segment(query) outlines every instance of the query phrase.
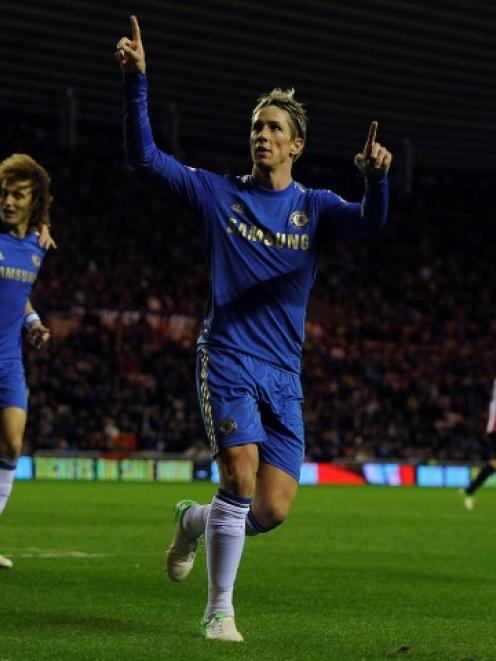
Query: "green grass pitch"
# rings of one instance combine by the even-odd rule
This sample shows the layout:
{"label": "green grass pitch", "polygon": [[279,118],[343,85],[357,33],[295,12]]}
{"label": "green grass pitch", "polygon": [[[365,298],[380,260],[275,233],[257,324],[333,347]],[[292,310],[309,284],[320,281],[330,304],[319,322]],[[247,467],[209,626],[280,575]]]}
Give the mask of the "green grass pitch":
{"label": "green grass pitch", "polygon": [[284,525],[269,535],[248,539],[235,593],[238,626],[246,638],[243,645],[203,641],[198,630],[206,596],[205,556],[202,549],[190,578],[180,585],[168,581],[163,574],[163,553],[173,531],[171,508],[179,498],[190,497],[207,502],[215,489],[207,484],[17,483],[0,523],[0,552],[13,557],[15,569],[0,571],[0,661],[81,660],[247,660],[282,661],[384,659],[496,660],[496,526],[496,490],[482,490],[475,512],[467,513],[456,491],[359,487],[301,487],[292,515]]}

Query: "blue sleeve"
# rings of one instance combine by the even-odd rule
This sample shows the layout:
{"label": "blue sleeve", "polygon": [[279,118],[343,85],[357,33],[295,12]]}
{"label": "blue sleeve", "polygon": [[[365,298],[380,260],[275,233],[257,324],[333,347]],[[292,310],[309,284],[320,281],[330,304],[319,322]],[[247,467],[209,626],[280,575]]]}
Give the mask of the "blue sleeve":
{"label": "blue sleeve", "polygon": [[175,159],[157,148],[154,141],[148,113],[147,94],[147,77],[143,74],[124,75],[124,144],[127,163],[149,170],[164,180],[171,191],[190,207],[196,210],[201,209],[205,198],[215,187],[215,180],[221,177],[200,169],[190,168],[180,163]]}
{"label": "blue sleeve", "polygon": [[331,191],[318,191],[320,199],[320,221],[326,231],[330,231],[334,238],[346,238],[359,233],[370,233],[380,230],[385,223],[388,210],[389,197],[387,176],[378,177],[371,175],[365,177],[365,192],[361,203],[349,203]]}

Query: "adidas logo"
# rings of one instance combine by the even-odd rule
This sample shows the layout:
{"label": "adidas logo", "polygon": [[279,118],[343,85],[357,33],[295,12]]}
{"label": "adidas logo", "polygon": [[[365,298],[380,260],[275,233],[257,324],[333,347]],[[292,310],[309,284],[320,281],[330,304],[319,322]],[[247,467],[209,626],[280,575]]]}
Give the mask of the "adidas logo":
{"label": "adidas logo", "polygon": [[0,260],[4,260],[4,256],[2,252],[0,250]]}

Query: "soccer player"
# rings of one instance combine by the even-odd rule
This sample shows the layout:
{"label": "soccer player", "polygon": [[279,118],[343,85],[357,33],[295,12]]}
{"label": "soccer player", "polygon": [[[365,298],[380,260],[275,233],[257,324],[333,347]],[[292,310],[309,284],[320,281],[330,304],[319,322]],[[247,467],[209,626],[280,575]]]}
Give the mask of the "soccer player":
{"label": "soccer player", "polygon": [[[127,160],[160,176],[171,190],[193,210],[199,221],[191,230],[203,233],[211,289],[203,327],[198,341],[197,390],[207,435],[219,466],[220,486],[211,503],[203,506],[186,500],[176,504],[176,533],[167,554],[167,569],[171,580],[183,580],[191,570],[199,538],[205,531],[208,578],[208,600],[202,622],[204,638],[238,642],[244,640],[235,625],[232,595],[246,533],[252,535],[268,532],[285,521],[296,493],[304,449],[300,371],[306,307],[317,268],[318,249],[325,237],[332,239],[380,229],[385,221],[388,201],[387,176],[392,154],[376,141],[377,123],[373,122],[363,151],[355,156],[355,163],[365,176],[365,193],[362,203],[349,203],[330,191],[308,189],[292,179],[292,167],[305,147],[307,118],[304,108],[294,97],[294,90],[275,90],[259,99],[251,118],[250,148],[253,164],[251,174],[234,178],[184,166],[155,146],[147,110],[147,87],[145,56],[137,19],[131,16],[131,38],[120,38],[115,55],[124,76],[124,125]],[[223,131],[221,124],[212,123],[212,133]]]}
{"label": "soccer player", "polygon": [[[26,330],[30,343],[38,349],[49,340],[50,332],[42,323],[39,316],[32,307],[29,297],[43,259],[49,247],[56,247],[49,233],[50,178],[42,166],[26,154],[14,154],[0,163],[0,515],[4,509],[11,492],[17,461],[20,455],[26,421],[27,393],[21,350],[22,328]],[[12,568],[11,560],[0,555],[0,568]]]}
{"label": "soccer player", "polygon": [[489,415],[486,430],[488,445],[488,450],[489,458],[482,467],[478,474],[465,490],[464,504],[466,509],[470,511],[474,509],[475,503],[473,495],[496,470],[496,379],[494,379],[489,409]]}

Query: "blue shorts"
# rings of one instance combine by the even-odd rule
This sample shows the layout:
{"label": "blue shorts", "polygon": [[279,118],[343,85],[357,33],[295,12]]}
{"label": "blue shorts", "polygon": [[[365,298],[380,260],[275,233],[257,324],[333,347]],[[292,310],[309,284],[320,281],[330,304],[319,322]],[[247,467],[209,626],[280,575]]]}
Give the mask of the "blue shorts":
{"label": "blue shorts", "polygon": [[17,407],[27,410],[27,390],[26,386],[24,368],[21,360],[8,361],[0,362],[0,409],[11,407]]}
{"label": "blue shorts", "polygon": [[225,448],[253,443],[258,444],[260,460],[281,469],[298,480],[304,456],[304,431],[302,411],[303,395],[299,375],[274,366],[253,356],[218,348],[202,346],[198,352],[196,377],[197,391],[207,436],[214,456]]}

